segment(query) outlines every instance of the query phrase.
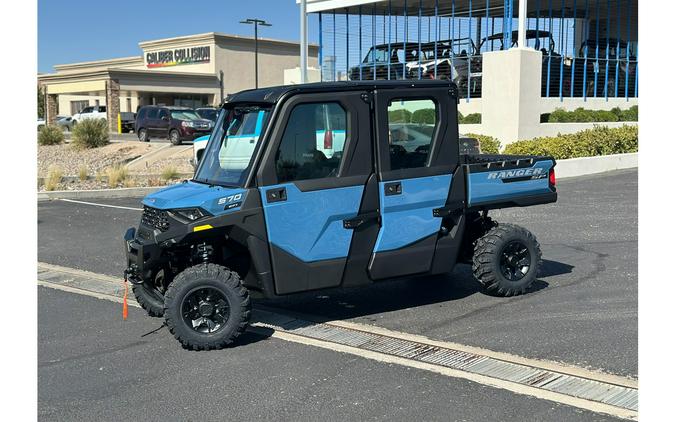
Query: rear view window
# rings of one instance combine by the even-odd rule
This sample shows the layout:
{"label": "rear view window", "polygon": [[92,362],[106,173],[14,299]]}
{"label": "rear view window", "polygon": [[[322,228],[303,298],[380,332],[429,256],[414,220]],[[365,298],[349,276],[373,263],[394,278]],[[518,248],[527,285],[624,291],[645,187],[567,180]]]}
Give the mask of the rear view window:
{"label": "rear view window", "polygon": [[400,100],[390,101],[388,108],[388,118],[390,165],[390,170],[394,170],[425,167],[428,163],[432,140],[437,124],[437,106],[431,99],[419,100]]}

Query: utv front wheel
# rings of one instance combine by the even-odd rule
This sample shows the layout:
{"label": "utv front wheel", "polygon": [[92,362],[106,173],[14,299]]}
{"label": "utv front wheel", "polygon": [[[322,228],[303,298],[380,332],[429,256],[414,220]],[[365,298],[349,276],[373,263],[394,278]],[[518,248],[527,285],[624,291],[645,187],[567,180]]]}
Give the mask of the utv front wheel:
{"label": "utv front wheel", "polygon": [[148,314],[153,317],[161,317],[164,313],[164,296],[156,288],[148,283],[144,283],[142,284],[135,284],[132,289],[137,301]]}
{"label": "utv front wheel", "polygon": [[490,293],[501,296],[515,296],[523,293],[534,283],[541,261],[541,252],[539,244],[533,234],[521,227],[509,224],[499,224],[491,229],[476,242],[472,267],[474,276],[485,288]]}
{"label": "utv front wheel", "polygon": [[177,340],[186,348],[194,350],[202,350],[220,349],[230,344],[243,333],[249,322],[251,311],[251,303],[247,289],[242,286],[238,274],[222,266],[211,264],[201,264],[189,268],[178,274],[168,288],[165,295],[164,312],[168,328]]}

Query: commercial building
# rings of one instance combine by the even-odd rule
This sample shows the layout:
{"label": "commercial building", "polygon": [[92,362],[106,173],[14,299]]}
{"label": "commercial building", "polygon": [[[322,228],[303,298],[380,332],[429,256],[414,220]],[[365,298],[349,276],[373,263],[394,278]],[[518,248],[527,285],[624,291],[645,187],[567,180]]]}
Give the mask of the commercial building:
{"label": "commercial building", "polygon": [[[212,32],[207,33],[149,41],[138,43],[143,55],[123,58],[59,65],[55,66],[55,73],[38,75],[38,83],[45,89],[47,120],[48,124],[53,123],[56,115],[71,115],[90,105],[106,105],[108,121],[112,131],[116,129],[118,112],[135,112],[139,106],[151,104],[177,105],[194,107],[219,104],[228,94],[255,87],[255,39]],[[295,42],[258,38],[258,78],[260,87],[285,84],[284,77],[299,67],[300,45]],[[318,45],[309,45],[309,67],[318,67]]]}
{"label": "commercial building", "polygon": [[638,0],[307,0],[307,13],[318,15],[319,29],[319,57],[322,80],[451,78],[458,84],[461,100],[458,108],[462,114],[480,113],[482,123],[460,127],[460,131],[481,133],[497,137],[504,143],[582,129],[593,124],[566,125],[542,123],[546,114],[558,108],[572,110],[581,107],[592,109],[628,108],[638,103]]}

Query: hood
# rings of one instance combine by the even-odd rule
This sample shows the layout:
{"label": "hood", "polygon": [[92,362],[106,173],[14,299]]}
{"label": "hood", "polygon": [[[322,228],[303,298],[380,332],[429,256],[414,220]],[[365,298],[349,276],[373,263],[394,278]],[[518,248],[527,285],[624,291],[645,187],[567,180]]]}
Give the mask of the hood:
{"label": "hood", "polygon": [[214,215],[219,215],[237,208],[243,203],[247,190],[242,188],[229,188],[217,186],[210,186],[205,184],[188,181],[165,188],[148,195],[143,199],[142,203],[150,207],[166,210],[170,209],[199,207],[209,212]]}

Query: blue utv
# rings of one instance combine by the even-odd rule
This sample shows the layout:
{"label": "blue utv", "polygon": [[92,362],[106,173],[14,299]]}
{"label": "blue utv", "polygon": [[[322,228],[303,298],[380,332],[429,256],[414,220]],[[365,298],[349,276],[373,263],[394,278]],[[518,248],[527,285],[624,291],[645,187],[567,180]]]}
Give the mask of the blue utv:
{"label": "blue utv", "polygon": [[429,80],[425,81],[375,81],[324,83],[275,87],[239,92],[226,100],[193,178],[145,196],[140,226],[128,229],[124,237],[127,263],[126,273],[139,303],[152,316],[164,316],[171,332],[187,349],[215,349],[231,344],[246,328],[251,314],[251,293],[270,298],[320,289],[362,285],[403,277],[450,273],[458,262],[472,265],[474,276],[487,292],[503,296],[520,295],[534,283],[542,256],[535,236],[522,227],[498,223],[487,217],[490,209],[551,203],[557,201],[553,157],[468,154],[460,154],[457,115],[457,87],[451,81]]}

